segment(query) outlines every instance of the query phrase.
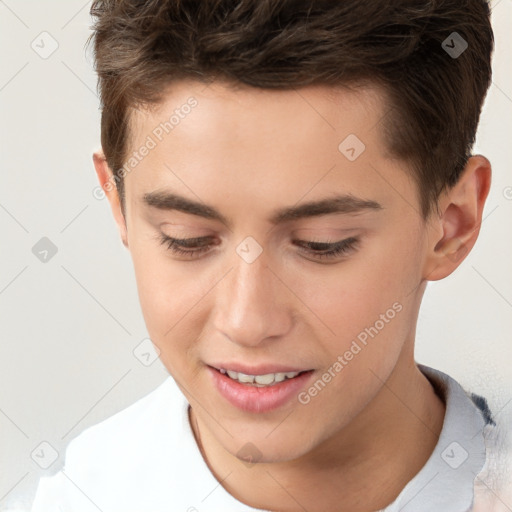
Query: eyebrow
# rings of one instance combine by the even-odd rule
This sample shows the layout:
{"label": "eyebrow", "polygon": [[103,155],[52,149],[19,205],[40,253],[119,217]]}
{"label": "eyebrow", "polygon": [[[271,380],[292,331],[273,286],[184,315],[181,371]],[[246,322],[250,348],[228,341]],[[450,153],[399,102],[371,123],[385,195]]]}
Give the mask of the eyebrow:
{"label": "eyebrow", "polygon": [[[383,209],[382,205],[375,201],[362,199],[349,194],[342,194],[320,200],[305,203],[295,206],[281,208],[272,214],[268,221],[274,225],[296,220],[331,214],[359,214],[368,211],[374,211]],[[212,206],[186,198],[174,193],[163,191],[157,191],[143,194],[143,203],[147,206],[162,210],[174,210],[211,220],[219,221],[228,227],[232,228],[232,222]]]}

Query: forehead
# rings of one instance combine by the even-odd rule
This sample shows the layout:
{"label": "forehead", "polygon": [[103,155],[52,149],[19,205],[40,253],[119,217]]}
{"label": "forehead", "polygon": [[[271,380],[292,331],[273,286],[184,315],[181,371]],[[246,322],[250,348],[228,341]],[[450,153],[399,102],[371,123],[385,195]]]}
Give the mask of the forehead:
{"label": "forehead", "polygon": [[380,204],[385,202],[386,191],[382,186],[382,181],[371,167],[378,166],[383,173],[383,167],[390,165],[380,123],[386,112],[385,96],[379,89],[370,87],[351,89],[315,85],[292,90],[270,90],[219,82],[209,85],[185,80],[171,84],[165,92],[163,102],[151,108],[133,111],[130,122],[131,138],[129,152],[136,152],[151,140],[151,148],[137,164],[137,170],[126,175],[127,191],[137,190],[139,199],[146,193],[165,188],[190,198],[207,198],[210,204],[229,204],[234,210],[251,204],[256,214],[257,205],[295,204],[303,197],[309,199],[335,191],[368,199],[373,192],[378,192]]}
{"label": "forehead", "polygon": [[[213,136],[219,144],[227,139],[234,144],[238,139],[247,145],[249,138],[257,138],[258,143],[264,140],[268,142],[286,137],[290,146],[295,142],[300,145],[306,138],[314,142],[328,134],[328,142],[352,133],[362,138],[382,120],[387,109],[385,92],[376,86],[369,85],[354,87],[315,85],[284,90],[259,88],[218,80],[208,85],[192,80],[180,80],[170,84],[164,92],[160,103],[146,108],[133,109],[130,113],[130,147],[150,132],[157,138],[172,138],[199,144]],[[167,128],[158,129],[160,124],[167,122]],[[164,137],[172,131],[172,137]]]}

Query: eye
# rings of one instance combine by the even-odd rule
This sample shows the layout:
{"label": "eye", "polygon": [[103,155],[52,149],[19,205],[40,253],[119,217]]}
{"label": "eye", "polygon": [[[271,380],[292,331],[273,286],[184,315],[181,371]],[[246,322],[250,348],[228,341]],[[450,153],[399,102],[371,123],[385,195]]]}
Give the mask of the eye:
{"label": "eye", "polygon": [[169,250],[175,254],[182,255],[190,257],[199,255],[209,250],[210,246],[212,245],[211,241],[211,237],[203,237],[183,239],[173,238],[161,233],[160,240],[161,244],[165,244]]}
{"label": "eye", "polygon": [[306,241],[300,240],[293,240],[293,243],[297,245],[301,248],[306,247],[305,252],[317,259],[332,259],[349,254],[351,251],[355,250],[359,242],[358,237],[348,237],[350,238],[335,242]]}
{"label": "eye", "polygon": [[[356,237],[350,237],[341,241],[333,242],[295,240],[291,241],[296,245],[304,252],[317,259],[334,259],[338,257],[346,255],[356,249],[359,239]],[[212,237],[203,237],[183,239],[173,238],[161,233],[160,238],[160,243],[167,246],[168,250],[175,254],[194,258],[208,251],[213,244]]]}

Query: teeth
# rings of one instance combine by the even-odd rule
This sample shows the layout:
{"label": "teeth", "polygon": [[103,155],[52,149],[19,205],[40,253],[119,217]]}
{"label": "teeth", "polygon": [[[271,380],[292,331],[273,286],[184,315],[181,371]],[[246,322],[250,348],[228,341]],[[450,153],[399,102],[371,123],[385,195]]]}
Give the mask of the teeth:
{"label": "teeth", "polygon": [[259,384],[266,385],[268,385],[275,381],[275,374],[266,374],[264,375],[259,375],[255,377],[255,382]]}
{"label": "teeth", "polygon": [[253,383],[255,379],[255,376],[251,375],[247,375],[242,373],[238,373],[238,381],[244,383]]}
{"label": "teeth", "polygon": [[242,383],[249,384],[259,387],[268,386],[277,383],[282,382],[286,379],[290,379],[295,377],[301,372],[289,372],[273,373],[261,375],[252,375],[236,372],[230,370],[220,369],[219,371],[223,374],[227,374],[232,379]]}

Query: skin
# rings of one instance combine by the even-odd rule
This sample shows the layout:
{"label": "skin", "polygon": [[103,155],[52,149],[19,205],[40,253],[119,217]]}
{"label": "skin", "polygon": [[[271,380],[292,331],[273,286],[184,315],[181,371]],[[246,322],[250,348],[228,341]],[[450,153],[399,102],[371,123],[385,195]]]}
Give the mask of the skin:
{"label": "skin", "polygon": [[[161,359],[189,401],[191,425],[205,461],[221,484],[237,499],[253,507],[282,512],[308,511],[369,512],[388,506],[425,463],[435,447],[444,420],[444,405],[414,362],[413,349],[418,312],[427,281],[445,278],[457,268],[477,239],[491,174],[490,163],[482,156],[471,157],[458,184],[439,197],[439,212],[424,220],[420,214],[418,191],[408,163],[389,156],[379,123],[387,109],[385,98],[377,89],[367,88],[354,91],[317,86],[288,91],[234,88],[218,80],[209,86],[188,80],[172,84],[157,109],[132,112],[130,149],[139,148],[156,127],[192,95],[199,103],[125,178],[125,216],[115,187],[107,187],[111,172],[100,150],[93,157],[100,184],[105,188],[122,240],[132,255],[142,310],[151,339],[160,350]],[[403,307],[307,406],[293,400],[271,412],[245,413],[227,402],[212,386],[205,364],[214,361],[281,363],[315,371],[315,381],[346,351],[360,332],[373,324],[396,302]],[[267,219],[279,208],[331,197],[335,191],[380,203],[383,208],[354,214],[339,213],[295,220],[274,227]],[[219,221],[144,205],[143,194],[164,189],[215,207],[231,222],[231,228]],[[360,243],[351,251],[332,260],[321,260],[292,244],[291,240],[336,241],[357,235]],[[218,244],[195,259],[175,255],[157,239],[162,233],[179,238],[211,236]],[[349,161],[337,148],[348,134],[356,134],[367,148],[354,162]],[[264,250],[250,265],[237,254],[236,247],[250,235]],[[259,451],[257,464],[248,465],[236,455],[250,441]]]}

